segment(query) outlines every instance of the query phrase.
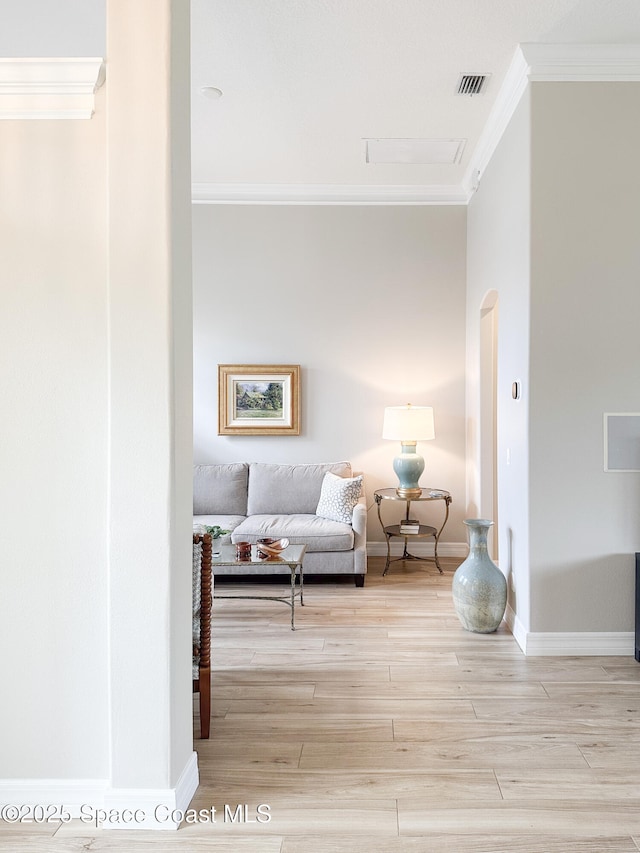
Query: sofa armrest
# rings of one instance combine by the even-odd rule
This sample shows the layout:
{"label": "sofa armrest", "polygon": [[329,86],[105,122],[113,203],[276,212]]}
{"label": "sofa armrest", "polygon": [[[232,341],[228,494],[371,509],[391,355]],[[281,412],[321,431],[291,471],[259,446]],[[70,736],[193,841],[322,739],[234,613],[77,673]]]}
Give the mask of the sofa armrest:
{"label": "sofa armrest", "polygon": [[[354,550],[362,550],[366,548],[367,507],[364,480],[363,480],[360,497],[353,510],[352,517],[352,527],[354,534]],[[354,472],[354,476],[359,475],[363,472]]]}
{"label": "sofa armrest", "polygon": [[362,586],[364,582],[364,576],[367,571],[367,537],[366,533],[367,523],[367,513],[366,498],[363,488],[363,492],[358,502],[353,509],[352,522],[352,527],[354,535],[354,573],[356,577],[356,586]]}
{"label": "sofa armrest", "polygon": [[352,521],[352,526],[354,533],[356,547],[360,544],[359,540],[366,540],[367,509],[365,497],[363,493],[353,510]]}

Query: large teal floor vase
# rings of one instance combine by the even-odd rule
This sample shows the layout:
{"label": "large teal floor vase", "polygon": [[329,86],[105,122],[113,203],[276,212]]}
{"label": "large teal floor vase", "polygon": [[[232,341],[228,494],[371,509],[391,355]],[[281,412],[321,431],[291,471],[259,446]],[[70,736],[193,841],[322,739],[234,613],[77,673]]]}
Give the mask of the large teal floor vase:
{"label": "large teal floor vase", "polygon": [[506,608],[507,598],[507,585],[505,577],[489,556],[487,548],[487,534],[494,521],[484,519],[465,519],[464,524],[468,527],[470,552],[466,560],[459,566],[454,575],[452,587],[453,601],[457,615],[462,625],[466,630],[477,633],[490,633],[495,631],[501,623]]}

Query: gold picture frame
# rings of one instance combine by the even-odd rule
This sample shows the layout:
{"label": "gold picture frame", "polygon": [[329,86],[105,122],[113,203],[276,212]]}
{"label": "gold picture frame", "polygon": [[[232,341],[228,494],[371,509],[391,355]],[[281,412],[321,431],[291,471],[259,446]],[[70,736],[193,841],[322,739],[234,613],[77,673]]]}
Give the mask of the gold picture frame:
{"label": "gold picture frame", "polygon": [[300,435],[300,365],[255,365],[221,364],[218,368],[218,435]]}

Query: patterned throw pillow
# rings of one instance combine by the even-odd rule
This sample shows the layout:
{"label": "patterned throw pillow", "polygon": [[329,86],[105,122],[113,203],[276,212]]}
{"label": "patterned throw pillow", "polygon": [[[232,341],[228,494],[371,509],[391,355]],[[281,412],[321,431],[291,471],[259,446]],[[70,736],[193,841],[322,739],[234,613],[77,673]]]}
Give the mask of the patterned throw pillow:
{"label": "patterned throw pillow", "polygon": [[353,509],[359,499],[362,488],[362,475],[351,478],[344,478],[327,471],[324,477],[319,501],[316,511],[317,516],[331,520],[351,524],[352,520]]}

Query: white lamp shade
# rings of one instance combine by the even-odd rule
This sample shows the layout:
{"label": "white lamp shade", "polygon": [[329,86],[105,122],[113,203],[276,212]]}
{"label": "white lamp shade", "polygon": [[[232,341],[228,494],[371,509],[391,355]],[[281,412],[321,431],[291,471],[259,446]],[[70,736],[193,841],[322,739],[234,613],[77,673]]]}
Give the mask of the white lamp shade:
{"label": "white lamp shade", "polygon": [[405,406],[385,407],[384,414],[383,431],[382,435],[383,439],[398,440],[408,442],[435,439],[433,408],[426,406],[415,406],[407,405]]}

